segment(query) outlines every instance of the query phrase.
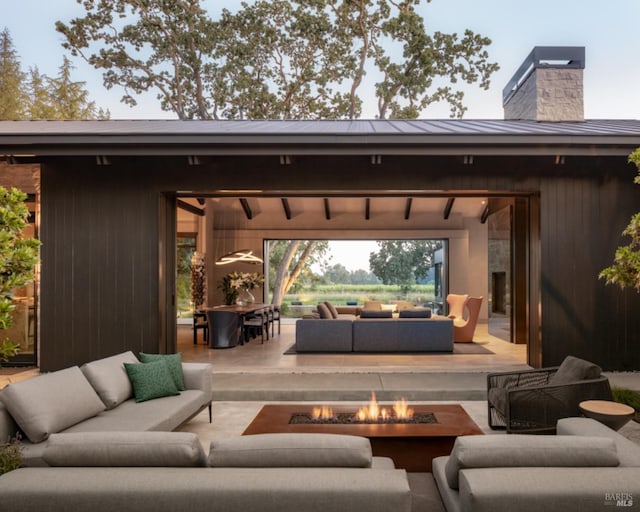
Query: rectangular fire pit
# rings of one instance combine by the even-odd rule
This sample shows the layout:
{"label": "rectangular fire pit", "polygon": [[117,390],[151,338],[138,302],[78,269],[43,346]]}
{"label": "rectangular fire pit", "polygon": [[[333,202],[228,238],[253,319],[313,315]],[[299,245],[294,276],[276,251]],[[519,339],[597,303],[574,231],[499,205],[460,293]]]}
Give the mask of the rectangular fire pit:
{"label": "rectangular fire pit", "polygon": [[[433,458],[450,453],[456,438],[463,435],[483,434],[481,430],[460,405],[411,405],[416,414],[434,414],[436,423],[291,423],[292,416],[299,414],[309,414],[314,406],[306,404],[283,404],[281,405],[265,405],[243,433],[243,435],[266,433],[331,433],[363,436],[369,438],[374,455],[393,458],[396,467],[412,472],[431,472],[431,462]],[[351,413],[358,407],[341,405],[331,405],[332,409],[337,413]]]}

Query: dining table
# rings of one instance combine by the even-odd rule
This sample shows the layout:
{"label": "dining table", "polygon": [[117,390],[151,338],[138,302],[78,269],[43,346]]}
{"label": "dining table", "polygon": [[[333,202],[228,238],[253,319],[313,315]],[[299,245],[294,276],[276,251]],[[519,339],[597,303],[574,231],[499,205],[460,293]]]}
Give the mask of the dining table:
{"label": "dining table", "polygon": [[[245,318],[250,315],[256,312],[273,306],[270,304],[254,302],[255,303],[251,303],[240,305],[236,304],[230,305],[220,305],[200,308],[200,311],[204,312],[211,311],[224,311],[236,313],[239,317],[240,323],[240,335],[238,343],[242,345],[244,344],[244,340],[243,335]],[[210,339],[211,337],[211,331],[210,333]]]}

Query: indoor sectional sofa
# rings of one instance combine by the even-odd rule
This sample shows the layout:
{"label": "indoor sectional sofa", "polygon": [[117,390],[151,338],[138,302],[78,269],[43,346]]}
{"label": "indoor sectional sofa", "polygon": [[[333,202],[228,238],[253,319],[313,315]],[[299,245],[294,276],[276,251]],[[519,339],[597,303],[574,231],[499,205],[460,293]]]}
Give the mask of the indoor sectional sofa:
{"label": "indoor sectional sofa", "polygon": [[452,352],[454,347],[453,334],[453,321],[447,317],[433,316],[428,318],[410,317],[393,318],[390,311],[378,313],[382,315],[388,313],[387,317],[371,317],[323,319],[305,318],[296,321],[296,352],[371,352]]}
{"label": "indoor sectional sofa", "polygon": [[527,434],[472,436],[458,437],[450,456],[433,459],[433,475],[447,512],[499,512],[503,511],[536,512],[543,510],[556,510],[581,512],[619,508],[637,510],[640,506],[640,446],[593,419],[578,417],[560,419],[557,424],[557,435],[548,436]]}
{"label": "indoor sectional sofa", "polygon": [[51,467],[22,468],[0,476],[0,497],[3,512],[31,510],[42,512],[76,511],[107,512],[117,511],[128,512],[222,511],[227,512],[342,512],[346,510],[365,510],[369,512],[411,512],[411,496],[406,472],[395,468],[391,459],[372,457],[370,441],[366,438],[331,434],[261,434],[212,441],[207,458],[198,437],[193,433],[128,432],[53,434],[47,442],[43,455]]}
{"label": "indoor sectional sofa", "polygon": [[[8,439],[20,432],[24,464],[28,466],[46,465],[42,457],[49,435],[62,432],[71,433],[117,431],[172,431],[208,406],[211,420],[212,384],[212,368],[210,364],[182,363],[180,354],[165,356],[141,354],[141,358],[155,360],[145,365],[130,351],[85,364],[41,375],[25,381],[9,385],[0,392],[0,439]],[[128,371],[134,375],[135,390]]]}

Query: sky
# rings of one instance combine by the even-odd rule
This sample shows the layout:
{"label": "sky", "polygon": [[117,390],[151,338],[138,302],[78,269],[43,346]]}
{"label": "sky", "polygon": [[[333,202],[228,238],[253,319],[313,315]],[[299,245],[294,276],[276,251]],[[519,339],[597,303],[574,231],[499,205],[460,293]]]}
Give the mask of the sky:
{"label": "sky", "polygon": [[[640,0],[433,0],[419,8],[429,32],[439,31],[463,33],[466,28],[493,40],[488,49],[491,59],[502,68],[492,76],[490,90],[484,91],[475,86],[464,87],[467,110],[466,119],[499,119],[503,117],[502,90],[534,46],[584,46],[586,50],[586,66],[584,73],[585,119],[640,119],[640,40],[637,36],[637,24],[640,17]],[[24,71],[36,65],[42,73],[55,77],[63,59],[62,37],[54,30],[57,19],[66,22],[83,14],[84,10],[75,0],[0,0],[0,29],[8,27]],[[172,119],[172,114],[161,111],[153,93],[137,99],[139,104],[134,110],[120,102],[121,90],[104,90],[101,74],[79,59],[74,59],[74,81],[85,81],[91,97],[98,107],[108,108],[112,119]],[[350,270],[368,269],[368,253],[376,248],[374,241],[361,250],[362,244],[343,242],[332,245],[333,263],[340,262]],[[233,8],[239,0],[202,0],[202,5],[213,14],[223,7]],[[445,105],[433,105],[421,116],[426,119],[449,118],[449,108]],[[363,118],[373,118],[376,109],[365,106]]]}
{"label": "sky", "polygon": [[[584,72],[585,114],[586,119],[640,119],[640,66],[638,62],[640,40],[637,36],[637,23],[640,18],[640,0],[433,0],[420,6],[428,31],[456,32],[462,34],[466,28],[492,39],[493,43],[488,49],[491,60],[497,62],[502,68],[492,76],[490,89],[486,92],[474,86],[465,88],[465,104],[468,108],[465,119],[502,119],[502,90],[534,46],[586,46],[586,68]],[[83,14],[84,10],[75,0],[0,0],[0,28],[8,27],[25,72],[30,66],[37,66],[41,72],[51,76],[56,75],[64,54],[61,37],[54,29],[55,20],[68,21]],[[100,73],[76,58],[73,80],[86,82],[92,99],[99,106],[110,110],[112,119],[144,119],[175,118],[172,114],[160,110],[153,93],[139,99],[139,106],[134,109],[120,103],[121,90],[104,90]],[[203,5],[212,14],[224,6],[231,8],[238,0],[202,0]],[[435,105],[424,112],[423,118],[449,118],[449,108],[445,105]],[[372,118],[375,110],[365,107],[364,118]]]}

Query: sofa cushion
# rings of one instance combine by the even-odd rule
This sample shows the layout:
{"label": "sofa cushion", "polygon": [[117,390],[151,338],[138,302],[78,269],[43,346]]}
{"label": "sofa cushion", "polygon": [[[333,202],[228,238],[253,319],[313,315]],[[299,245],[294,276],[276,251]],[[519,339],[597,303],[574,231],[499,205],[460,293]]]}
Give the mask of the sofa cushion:
{"label": "sofa cushion", "polygon": [[399,318],[431,318],[431,309],[427,308],[415,308],[411,309],[403,309],[399,311]]}
{"label": "sofa cushion", "polygon": [[51,466],[80,467],[201,467],[206,466],[206,455],[196,434],[185,432],[96,432],[65,434],[51,434],[43,455],[44,460]]}
{"label": "sofa cushion", "polygon": [[155,362],[134,364],[124,363],[125,368],[133,386],[135,401],[139,402],[167,396],[178,395],[179,392],[165,362],[161,360]]}
{"label": "sofa cushion", "polygon": [[5,406],[20,428],[31,442],[37,443],[46,440],[50,434],[57,432],[96,415],[105,409],[105,405],[78,367],[73,367],[42,375],[17,383],[8,385],[0,395]]}
{"label": "sofa cushion", "polygon": [[607,467],[618,466],[619,462],[615,444],[612,439],[598,437],[564,436],[545,436],[521,434],[515,435],[466,436],[458,437],[445,467],[447,482],[452,489],[457,489],[459,484],[459,471],[469,468],[514,467]]}
{"label": "sofa cushion", "polygon": [[306,434],[261,434],[220,439],[211,442],[208,463],[210,467],[356,467],[363,468],[371,466],[372,458],[371,446],[369,440],[363,437],[332,434]]}
{"label": "sofa cushion", "polygon": [[81,369],[84,375],[98,394],[105,405],[107,409],[111,409],[123,402],[131,398],[133,394],[133,389],[130,381],[124,368],[124,363],[137,363],[138,360],[131,350],[123,353],[84,364]]}
{"label": "sofa cushion", "polygon": [[321,303],[319,303],[316,308],[318,312],[321,319],[333,319],[333,316],[330,311],[325,304]]}
{"label": "sofa cushion", "polygon": [[360,318],[392,318],[394,313],[390,310],[371,310],[363,309],[360,314]]}
{"label": "sofa cushion", "polygon": [[328,309],[332,317],[332,318],[337,319],[339,314],[337,310],[333,304],[327,301],[324,302],[324,303]]}
{"label": "sofa cushion", "polygon": [[595,379],[601,376],[601,368],[597,365],[588,361],[571,356],[567,356],[563,361],[557,371],[549,379],[549,384],[561,384],[574,382],[578,381]]}
{"label": "sofa cushion", "polygon": [[142,402],[137,402],[132,399],[111,410],[103,412],[63,431],[63,433],[122,431],[173,431],[210,403],[210,394],[200,390],[185,390],[179,394]]}
{"label": "sofa cushion", "polygon": [[616,445],[620,466],[640,467],[640,445],[627,438],[594,419],[582,417],[571,417],[558,420],[557,425],[557,435],[591,436],[606,437],[613,439]]}
{"label": "sofa cushion", "polygon": [[159,360],[165,362],[177,388],[180,392],[185,389],[182,364],[182,357],[181,353],[171,354],[149,354],[140,352],[140,362],[145,363],[154,362]]}

